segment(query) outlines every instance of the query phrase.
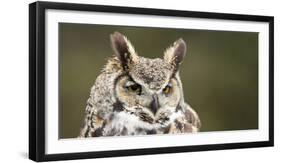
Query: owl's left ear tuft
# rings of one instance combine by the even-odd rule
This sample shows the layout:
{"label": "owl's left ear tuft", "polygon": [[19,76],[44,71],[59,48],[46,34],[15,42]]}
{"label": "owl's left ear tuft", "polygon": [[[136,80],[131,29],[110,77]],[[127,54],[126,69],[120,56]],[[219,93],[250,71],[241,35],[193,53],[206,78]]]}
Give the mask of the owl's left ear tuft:
{"label": "owl's left ear tuft", "polygon": [[185,56],[186,52],[186,44],[184,40],[180,38],[181,39],[179,39],[173,43],[173,45],[171,46],[165,51],[164,56],[164,60],[168,63],[169,63],[173,66],[175,71],[177,71]]}
{"label": "owl's left ear tuft", "polygon": [[138,56],[136,53],[134,48],[130,41],[127,38],[127,37],[118,32],[114,32],[114,33],[110,35],[112,45],[113,49],[115,52],[115,54],[121,63],[124,69],[125,70],[129,69],[131,65],[137,62],[139,57]]}

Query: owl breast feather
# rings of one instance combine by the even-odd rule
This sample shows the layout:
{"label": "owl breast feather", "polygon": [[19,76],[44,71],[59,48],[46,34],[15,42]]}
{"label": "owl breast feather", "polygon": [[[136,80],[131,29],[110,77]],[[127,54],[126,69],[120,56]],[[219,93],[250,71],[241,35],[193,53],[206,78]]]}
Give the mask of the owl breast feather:
{"label": "owl breast feather", "polygon": [[139,135],[156,134],[156,126],[157,125],[146,122],[145,122],[141,120],[137,116],[130,114],[126,112],[118,112],[114,113],[113,117],[104,128],[103,131],[103,135],[106,136],[111,136],[130,135]]}

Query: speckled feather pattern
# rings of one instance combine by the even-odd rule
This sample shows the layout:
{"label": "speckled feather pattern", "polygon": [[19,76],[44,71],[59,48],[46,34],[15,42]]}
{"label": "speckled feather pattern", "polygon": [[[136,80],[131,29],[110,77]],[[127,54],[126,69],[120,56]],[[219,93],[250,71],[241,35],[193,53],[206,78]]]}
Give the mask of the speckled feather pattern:
{"label": "speckled feather pattern", "polygon": [[131,74],[133,77],[139,81],[142,81],[142,84],[146,84],[149,85],[150,89],[156,90],[161,88],[161,86],[165,85],[172,73],[171,72],[172,67],[170,64],[163,62],[163,60],[158,58],[156,59],[149,59],[141,57],[140,56],[139,63],[135,66],[134,66],[130,72],[130,76]]}
{"label": "speckled feather pattern", "polygon": [[[197,132],[202,124],[197,114],[184,100],[184,95],[182,91],[182,84],[179,75],[178,69],[174,69],[181,63],[172,53],[181,53],[176,51],[179,46],[176,43],[166,51],[164,59],[157,58],[155,59],[144,58],[137,55],[133,47],[127,38],[119,33],[114,33],[111,38],[115,52],[116,53],[121,53],[108,59],[107,63],[100,73],[91,89],[89,98],[86,106],[84,123],[80,133],[79,137],[116,136],[125,135],[142,135],[155,134],[178,133],[186,133]],[[142,105],[140,100],[135,99],[136,105],[132,106],[126,103],[127,98],[122,97],[118,97],[117,87],[124,88],[120,86],[120,78],[125,77],[123,80],[128,79],[133,80],[141,85],[144,89],[148,90],[148,94],[151,92],[158,93],[172,80],[176,83],[175,93],[175,97],[171,97],[171,100],[167,100],[167,106],[161,103],[161,108],[155,115],[149,112],[150,108],[145,102]],[[148,95],[145,101],[150,100],[150,96]],[[185,43],[181,39],[179,43]],[[132,96],[128,96],[128,100],[132,98]],[[174,101],[174,103],[169,103],[169,101]],[[168,97],[163,96],[166,100]],[[183,56],[178,57],[183,59]]]}

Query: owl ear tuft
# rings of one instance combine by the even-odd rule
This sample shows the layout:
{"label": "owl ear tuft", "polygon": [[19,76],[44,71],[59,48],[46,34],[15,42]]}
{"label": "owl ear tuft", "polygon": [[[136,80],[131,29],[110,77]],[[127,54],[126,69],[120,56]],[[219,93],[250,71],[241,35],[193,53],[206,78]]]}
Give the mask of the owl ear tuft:
{"label": "owl ear tuft", "polygon": [[167,49],[164,54],[164,60],[168,63],[169,63],[173,66],[175,71],[177,71],[185,56],[186,52],[186,44],[184,40],[180,38],[181,39],[179,39],[173,43],[173,45],[168,48]]}
{"label": "owl ear tuft", "polygon": [[112,45],[113,49],[115,52],[115,54],[121,63],[122,67],[123,65],[124,70],[128,70],[132,64],[136,63],[137,62],[139,57],[138,56],[134,49],[133,45],[131,43],[127,38],[127,37],[118,32],[114,32],[114,33],[110,35]]}

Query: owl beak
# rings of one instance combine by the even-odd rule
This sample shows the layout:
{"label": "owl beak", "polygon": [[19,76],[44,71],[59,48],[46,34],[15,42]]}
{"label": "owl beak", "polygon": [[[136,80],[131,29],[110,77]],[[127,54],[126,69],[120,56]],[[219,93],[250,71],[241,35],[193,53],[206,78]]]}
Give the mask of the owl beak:
{"label": "owl beak", "polygon": [[152,97],[152,101],[150,105],[151,110],[153,113],[155,115],[159,107],[159,103],[157,95],[154,94]]}

